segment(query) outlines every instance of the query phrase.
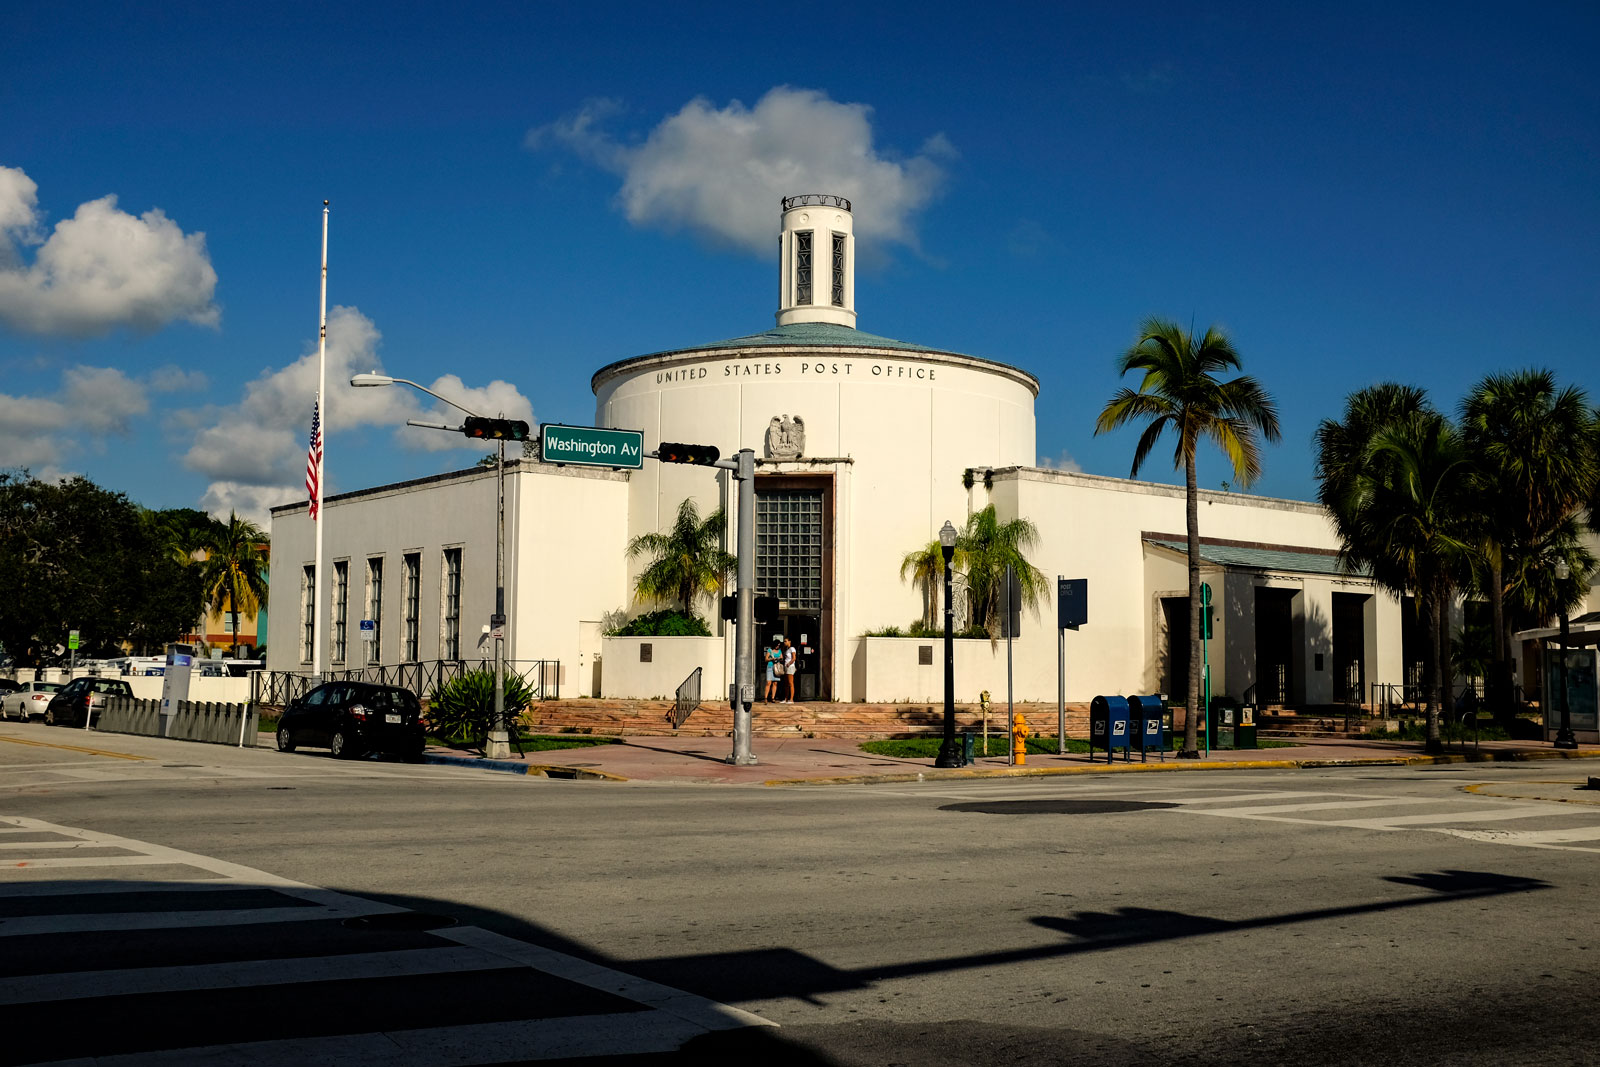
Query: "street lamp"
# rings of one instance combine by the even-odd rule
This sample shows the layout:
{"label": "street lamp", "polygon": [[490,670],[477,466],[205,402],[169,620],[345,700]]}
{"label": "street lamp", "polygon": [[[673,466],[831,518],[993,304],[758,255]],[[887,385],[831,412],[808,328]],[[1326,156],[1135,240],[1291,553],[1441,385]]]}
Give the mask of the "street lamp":
{"label": "street lamp", "polygon": [[1559,584],[1556,593],[1559,605],[1560,645],[1558,675],[1559,679],[1561,722],[1553,747],[1560,749],[1575,749],[1579,747],[1571,728],[1567,678],[1567,650],[1569,635],[1569,620],[1562,586],[1570,579],[1570,568],[1564,559],[1556,561],[1555,574]]}
{"label": "street lamp", "polygon": [[[494,665],[493,725],[485,748],[487,758],[504,759],[511,755],[504,711],[503,646],[505,622],[504,571],[505,518],[504,497],[504,438],[497,441],[497,533],[495,610],[491,619]],[[480,417],[476,413],[416,382],[371,371],[354,375],[349,379],[351,387],[376,387],[402,384],[410,386],[474,418]],[[407,420],[409,425],[448,430],[456,429],[443,424]]]}
{"label": "street lamp", "polygon": [[964,755],[956,746],[955,727],[953,649],[953,589],[952,564],[958,533],[948,519],[938,533],[943,564],[944,618],[944,731],[943,742],[934,766],[942,768],[958,768],[965,765]]}

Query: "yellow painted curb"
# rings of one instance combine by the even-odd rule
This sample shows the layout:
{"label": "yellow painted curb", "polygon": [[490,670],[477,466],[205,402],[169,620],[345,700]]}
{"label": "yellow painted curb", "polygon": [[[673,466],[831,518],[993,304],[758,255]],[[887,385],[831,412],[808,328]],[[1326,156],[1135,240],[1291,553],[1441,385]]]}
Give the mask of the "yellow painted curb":
{"label": "yellow painted curb", "polygon": [[36,747],[44,747],[121,759],[142,761],[152,758],[141,756],[95,749],[79,746],[53,743],[10,737],[0,736],[1,741]]}

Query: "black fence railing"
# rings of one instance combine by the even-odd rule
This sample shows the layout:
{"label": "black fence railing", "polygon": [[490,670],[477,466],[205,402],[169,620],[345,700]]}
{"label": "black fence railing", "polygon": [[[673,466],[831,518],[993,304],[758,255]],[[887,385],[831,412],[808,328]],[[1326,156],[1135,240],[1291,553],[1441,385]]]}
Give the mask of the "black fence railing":
{"label": "black fence railing", "polygon": [[[252,704],[280,707],[302,696],[317,685],[331,681],[362,681],[408,689],[424,701],[442,686],[462,675],[478,671],[493,672],[493,660],[436,660],[327,671],[320,677],[300,672],[263,671],[252,674]],[[554,700],[560,697],[561,663],[557,660],[507,660],[503,665],[506,673],[520,678],[535,700]]]}
{"label": "black fence railing", "polygon": [[674,730],[678,728],[701,703],[702,667],[696,667],[676,690],[673,710],[669,714]]}

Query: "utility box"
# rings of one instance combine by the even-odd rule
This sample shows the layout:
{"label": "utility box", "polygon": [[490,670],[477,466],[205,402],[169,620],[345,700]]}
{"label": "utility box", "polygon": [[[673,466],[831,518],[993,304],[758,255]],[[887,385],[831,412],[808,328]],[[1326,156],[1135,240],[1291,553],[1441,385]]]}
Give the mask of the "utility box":
{"label": "utility box", "polygon": [[1239,719],[1234,731],[1234,747],[1240,749],[1258,749],[1257,734],[1257,725],[1255,719],[1256,709],[1254,705],[1246,704],[1239,709]]}
{"label": "utility box", "polygon": [[1097,696],[1091,701],[1090,716],[1090,761],[1094,759],[1093,753],[1097,746],[1106,749],[1108,763],[1113,762],[1114,750],[1119,748],[1123,751],[1125,763],[1130,761],[1130,712],[1128,700],[1120,696]]}
{"label": "utility box", "polygon": [[1140,749],[1142,762],[1146,760],[1148,751],[1156,750],[1164,761],[1165,753],[1165,734],[1163,729],[1166,710],[1165,703],[1159,695],[1128,697],[1133,739]]}

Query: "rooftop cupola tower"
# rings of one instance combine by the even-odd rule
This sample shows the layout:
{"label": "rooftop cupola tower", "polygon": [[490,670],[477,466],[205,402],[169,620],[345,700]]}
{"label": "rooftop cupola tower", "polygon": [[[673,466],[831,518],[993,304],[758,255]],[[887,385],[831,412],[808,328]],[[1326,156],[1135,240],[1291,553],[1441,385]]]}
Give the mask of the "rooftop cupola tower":
{"label": "rooftop cupola tower", "polygon": [[778,326],[816,321],[855,328],[854,285],[855,253],[851,204],[845,197],[822,194],[803,194],[782,199],[782,231],[780,241],[780,306],[776,317]]}

